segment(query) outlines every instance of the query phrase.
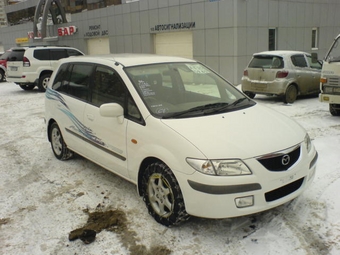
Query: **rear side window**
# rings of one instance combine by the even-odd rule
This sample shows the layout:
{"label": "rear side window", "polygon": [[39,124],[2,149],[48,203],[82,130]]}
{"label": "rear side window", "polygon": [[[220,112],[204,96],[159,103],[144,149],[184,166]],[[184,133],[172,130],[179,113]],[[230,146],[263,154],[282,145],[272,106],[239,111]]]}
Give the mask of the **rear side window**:
{"label": "rear side window", "polygon": [[291,58],[293,65],[299,67],[306,67],[308,66],[305,58],[304,55],[293,55]]}
{"label": "rear side window", "polygon": [[25,52],[24,48],[23,50],[12,50],[8,57],[8,61],[23,61],[23,57]]}
{"label": "rear side window", "polygon": [[67,56],[79,56],[84,55],[82,53],[76,50],[72,49],[66,49],[67,53]]}
{"label": "rear side window", "polygon": [[63,58],[67,58],[68,56],[66,50],[67,49],[50,49],[50,52],[51,60],[59,60]]}
{"label": "rear side window", "polygon": [[50,56],[49,51],[48,49],[35,49],[33,53],[33,57],[39,60],[46,61],[46,60],[50,60]]}
{"label": "rear side window", "polygon": [[84,100],[87,101],[89,100],[89,88],[93,67],[93,65],[89,64],[78,64],[78,63],[73,66],[71,75],[69,80],[68,89],[68,94],[73,95],[73,96]]}
{"label": "rear side window", "polygon": [[279,69],[284,67],[284,62],[282,58],[282,57],[277,56],[263,55],[258,55],[254,56],[250,63],[248,67],[253,68],[262,68],[266,69],[268,68],[275,69]]}
{"label": "rear side window", "polygon": [[60,66],[60,67],[52,85],[52,89],[56,90],[56,91],[68,93],[68,82],[70,74],[70,65],[66,64],[64,64]]}

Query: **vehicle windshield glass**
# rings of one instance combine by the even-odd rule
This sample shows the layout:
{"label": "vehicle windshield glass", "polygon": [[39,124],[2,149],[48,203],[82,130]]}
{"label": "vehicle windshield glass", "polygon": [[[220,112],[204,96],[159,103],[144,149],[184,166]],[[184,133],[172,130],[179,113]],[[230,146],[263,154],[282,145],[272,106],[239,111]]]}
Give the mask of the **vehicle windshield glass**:
{"label": "vehicle windshield glass", "polygon": [[232,85],[211,70],[201,64],[189,62],[190,63],[167,63],[130,67],[125,69],[126,72],[142,99],[152,115],[159,118],[178,118],[195,117],[214,114],[242,109],[256,104],[246,97]]}
{"label": "vehicle windshield glass", "polygon": [[279,69],[284,67],[284,62],[282,58],[282,57],[270,55],[255,55],[252,59],[249,65],[250,68],[254,68],[273,69]]}
{"label": "vehicle windshield glass", "polygon": [[340,37],[339,39],[338,37],[331,47],[327,55],[326,56],[325,61],[330,62],[340,62],[340,52],[339,41]]}

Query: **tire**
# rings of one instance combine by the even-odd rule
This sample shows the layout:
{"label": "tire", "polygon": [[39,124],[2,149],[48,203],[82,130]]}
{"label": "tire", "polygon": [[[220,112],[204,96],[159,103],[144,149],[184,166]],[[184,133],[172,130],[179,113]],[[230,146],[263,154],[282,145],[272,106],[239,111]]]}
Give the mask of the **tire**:
{"label": "tire", "polygon": [[1,68],[0,73],[0,82],[4,82],[5,80],[5,73]]}
{"label": "tire", "polygon": [[248,97],[252,99],[255,98],[256,94],[251,92],[244,92]]}
{"label": "tire", "polygon": [[19,85],[21,89],[26,90],[33,90],[35,86],[34,84],[32,85],[33,84],[29,84],[27,85]]}
{"label": "tire", "polygon": [[73,156],[73,152],[67,148],[67,147],[63,139],[59,126],[54,122],[51,126],[49,130],[49,134],[52,150],[56,158],[60,160],[66,160],[72,157]]}
{"label": "tire", "polygon": [[336,104],[329,104],[329,110],[331,114],[331,115],[336,116],[340,116],[340,105]]}
{"label": "tire", "polygon": [[41,92],[45,92],[47,88],[47,86],[49,82],[51,74],[45,74],[43,75],[39,78],[38,87]]}
{"label": "tire", "polygon": [[284,103],[289,104],[290,104],[294,103],[297,97],[297,91],[298,93],[296,86],[292,85],[289,85],[284,96]]}
{"label": "tire", "polygon": [[143,176],[142,183],[143,198],[150,215],[159,223],[168,227],[175,225],[187,220],[190,216],[186,213],[183,197],[177,180],[168,166],[161,162],[156,162],[151,164],[147,167]]}

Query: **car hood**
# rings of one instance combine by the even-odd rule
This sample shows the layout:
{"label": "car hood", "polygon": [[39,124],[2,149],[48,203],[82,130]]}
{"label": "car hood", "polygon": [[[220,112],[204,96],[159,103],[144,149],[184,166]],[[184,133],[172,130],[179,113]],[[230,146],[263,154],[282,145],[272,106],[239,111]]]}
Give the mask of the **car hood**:
{"label": "car hood", "polygon": [[252,107],[245,109],[214,115],[200,117],[181,119],[166,119],[162,120],[163,123],[185,138],[200,150],[206,157],[211,159],[234,158],[246,159],[286,149],[302,142],[304,139],[306,132],[299,124],[282,114],[257,104]]}

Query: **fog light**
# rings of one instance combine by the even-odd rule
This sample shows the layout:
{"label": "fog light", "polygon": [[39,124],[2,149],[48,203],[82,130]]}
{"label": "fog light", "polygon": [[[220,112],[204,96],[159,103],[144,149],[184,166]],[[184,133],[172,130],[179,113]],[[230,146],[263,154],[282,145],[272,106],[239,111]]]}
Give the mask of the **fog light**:
{"label": "fog light", "polygon": [[329,101],[329,97],[327,96],[323,96],[323,100],[325,101]]}
{"label": "fog light", "polygon": [[252,195],[253,196],[249,196],[237,198],[235,199],[235,203],[238,208],[242,208],[252,206],[254,205],[254,196]]}

